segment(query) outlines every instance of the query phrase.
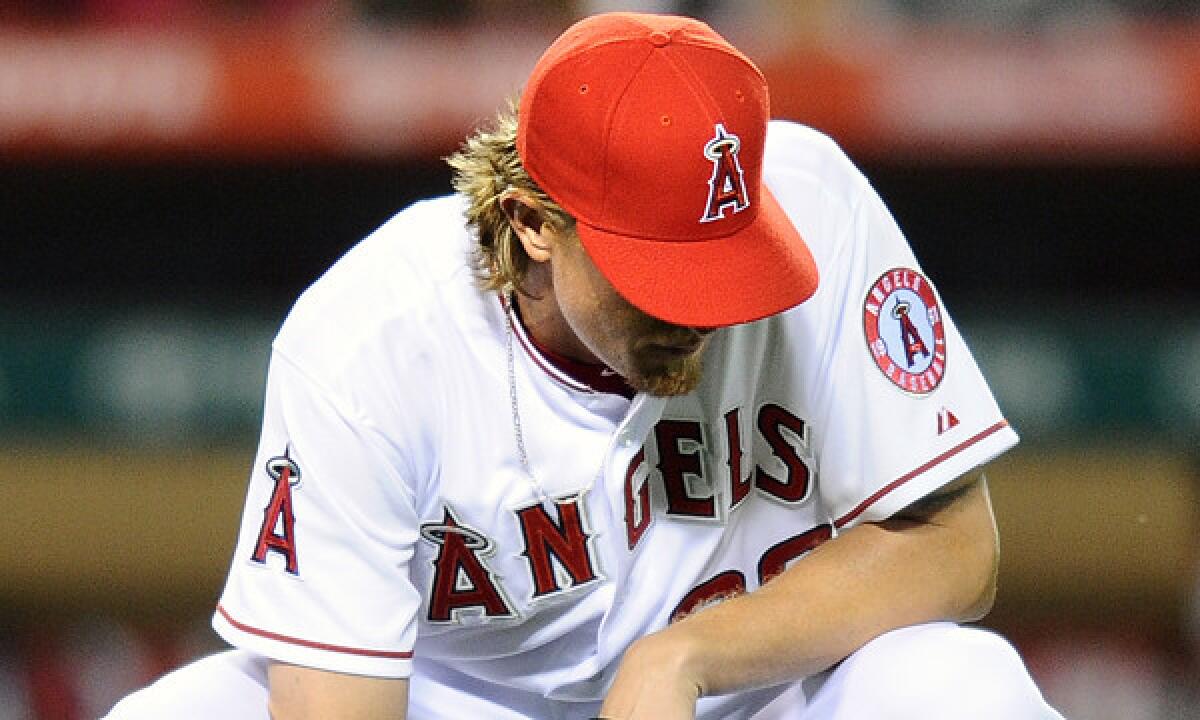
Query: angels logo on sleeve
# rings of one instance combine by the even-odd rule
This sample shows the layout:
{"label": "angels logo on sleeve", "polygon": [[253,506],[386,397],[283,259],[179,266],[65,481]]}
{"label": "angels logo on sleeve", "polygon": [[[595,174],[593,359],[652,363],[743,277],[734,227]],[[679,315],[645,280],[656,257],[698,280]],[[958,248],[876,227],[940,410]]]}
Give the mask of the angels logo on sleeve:
{"label": "angels logo on sleeve", "polygon": [[877,366],[892,383],[906,392],[924,396],[936,389],[944,376],[946,367],[946,342],[940,307],[931,284],[920,272],[905,268],[894,268],[882,274],[870,288],[865,299],[863,315],[865,335],[870,352]]}
{"label": "angels logo on sleeve", "polygon": [[301,481],[302,474],[299,466],[290,456],[290,448],[286,448],[284,455],[271,458],[266,462],[266,472],[275,481],[269,505],[263,510],[264,518],[251,560],[264,565],[269,551],[283,556],[286,571],[293,575],[299,575],[295,535],[295,517],[293,508],[292,491]]}

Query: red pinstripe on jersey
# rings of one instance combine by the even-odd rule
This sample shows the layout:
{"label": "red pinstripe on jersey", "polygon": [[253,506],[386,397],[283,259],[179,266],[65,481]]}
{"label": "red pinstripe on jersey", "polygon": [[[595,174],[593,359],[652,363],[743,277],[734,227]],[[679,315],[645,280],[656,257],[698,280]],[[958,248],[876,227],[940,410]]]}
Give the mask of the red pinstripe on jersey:
{"label": "red pinstripe on jersey", "polygon": [[219,604],[216,611],[235,628],[241,631],[269,639],[310,648],[360,656],[393,659],[411,659],[413,655],[412,651],[400,652],[364,649],[317,642],[285,635],[257,628],[236,620]]}
{"label": "red pinstripe on jersey", "polygon": [[835,526],[839,528],[843,527],[861,514],[869,507],[883,497],[904,484],[964,450],[987,438],[1008,426],[1008,422],[1002,420],[983,431],[950,449],[910,472],[893,481],[876,492],[835,522]]}

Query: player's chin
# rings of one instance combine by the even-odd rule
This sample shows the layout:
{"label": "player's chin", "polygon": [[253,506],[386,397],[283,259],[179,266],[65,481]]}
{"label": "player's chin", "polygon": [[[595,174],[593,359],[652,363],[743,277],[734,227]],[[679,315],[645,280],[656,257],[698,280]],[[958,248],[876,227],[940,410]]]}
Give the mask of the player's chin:
{"label": "player's chin", "polygon": [[703,367],[701,354],[686,356],[636,374],[627,380],[634,389],[654,396],[665,397],[684,395],[693,391],[698,385],[702,375]]}

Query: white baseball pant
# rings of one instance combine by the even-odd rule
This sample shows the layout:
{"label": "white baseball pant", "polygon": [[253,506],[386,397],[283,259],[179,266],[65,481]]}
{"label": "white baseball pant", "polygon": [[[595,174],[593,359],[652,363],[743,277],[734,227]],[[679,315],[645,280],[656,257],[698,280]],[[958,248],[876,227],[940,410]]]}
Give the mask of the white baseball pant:
{"label": "white baseball pant", "polygon": [[[933,623],[894,630],[875,639],[829,671],[795,683],[758,712],[747,716],[736,697],[701,699],[700,716],[733,720],[864,720],[1062,720],[1062,716],[1046,704],[1015,649],[1004,639],[989,631],[947,623]],[[155,683],[118,703],[104,720],[159,720],[165,716],[181,720],[267,720],[266,660],[238,649],[206,657],[162,677]],[[420,674],[411,680],[408,719],[485,718],[492,720],[581,720],[595,715],[599,705],[552,703],[526,693],[514,692],[500,704],[482,699],[470,688],[473,681],[447,668],[433,668],[434,681]],[[753,692],[772,693],[776,688]]]}

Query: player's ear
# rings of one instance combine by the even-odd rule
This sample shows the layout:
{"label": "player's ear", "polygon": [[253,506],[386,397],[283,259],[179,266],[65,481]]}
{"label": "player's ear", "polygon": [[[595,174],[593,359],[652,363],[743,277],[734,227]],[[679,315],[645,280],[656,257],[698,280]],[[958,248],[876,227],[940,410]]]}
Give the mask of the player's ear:
{"label": "player's ear", "polygon": [[550,258],[551,240],[549,234],[553,232],[549,223],[545,221],[534,200],[519,190],[510,188],[499,195],[498,202],[515,234],[521,242],[527,256],[534,262],[545,262]]}

